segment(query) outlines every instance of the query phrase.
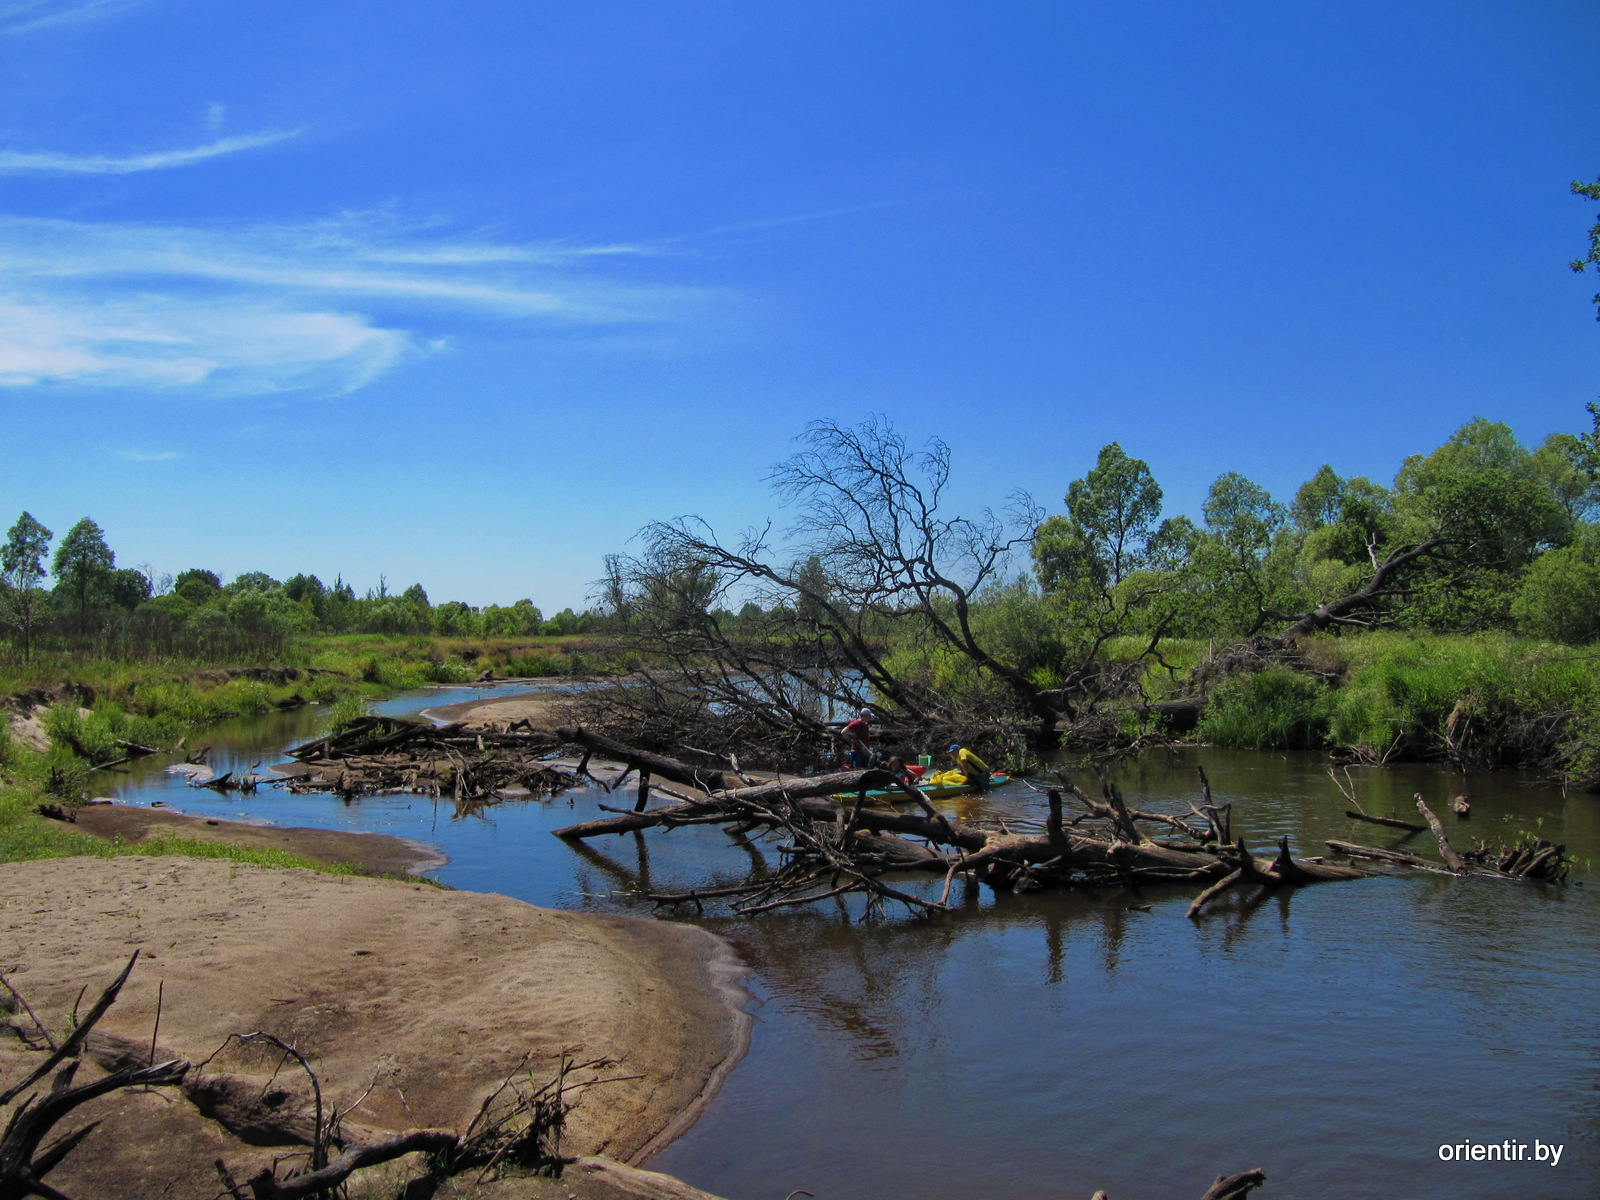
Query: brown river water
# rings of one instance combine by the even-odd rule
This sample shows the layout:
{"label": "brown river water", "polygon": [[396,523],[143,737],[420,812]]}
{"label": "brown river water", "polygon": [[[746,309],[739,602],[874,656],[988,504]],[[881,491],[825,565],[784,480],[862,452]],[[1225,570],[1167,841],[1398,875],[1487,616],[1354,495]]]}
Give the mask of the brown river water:
{"label": "brown river water", "polygon": [[[959,911],[933,920],[903,917],[863,924],[847,905],[699,922],[730,940],[748,966],[755,1026],[750,1051],[696,1125],[649,1164],[732,1200],[780,1200],[801,1188],[824,1200],[1079,1197],[1104,1187],[1114,1200],[1197,1199],[1217,1173],[1264,1168],[1264,1198],[1600,1198],[1600,874],[1600,796],[1562,792],[1512,774],[1459,775],[1429,766],[1351,772],[1366,812],[1414,817],[1411,795],[1420,791],[1442,814],[1455,793],[1471,794],[1472,819],[1445,818],[1458,844],[1526,829],[1567,844],[1578,863],[1568,887],[1399,873],[1273,895],[1231,894],[1194,922],[1184,916],[1194,888],[1010,896],[958,889]],[[104,782],[129,803],[165,802],[206,815],[392,833],[436,844],[451,860],[434,874],[445,883],[557,907],[650,915],[638,892],[739,878],[753,859],[715,827],[656,831],[567,846],[549,831],[600,814],[605,797],[587,788],[544,802],[508,802],[465,817],[419,796],[297,797],[272,788],[241,799],[188,788],[151,767]],[[1318,854],[1327,837],[1435,855],[1431,839],[1352,822],[1319,754],[1195,750],[1146,756],[1116,772],[1131,804],[1174,812],[1199,795],[1196,763],[1208,770],[1216,799],[1234,802],[1234,829],[1260,851],[1287,834],[1297,855]],[[266,760],[315,732],[314,710],[232,723],[210,733],[221,769]],[[1042,821],[1043,797],[1016,783],[970,804],[962,813]],[[1440,1147],[1510,1142],[1522,1161],[1443,1161]],[[387,712],[411,712],[441,700],[433,693],[388,702]]]}

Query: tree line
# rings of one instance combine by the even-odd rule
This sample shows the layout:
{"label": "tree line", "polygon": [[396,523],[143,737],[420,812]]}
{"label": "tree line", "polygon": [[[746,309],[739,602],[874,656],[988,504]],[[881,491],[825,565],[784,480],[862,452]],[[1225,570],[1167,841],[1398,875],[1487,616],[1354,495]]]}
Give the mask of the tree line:
{"label": "tree line", "polygon": [[1408,456],[1388,484],[1322,467],[1285,502],[1239,472],[1224,472],[1211,486],[1198,518],[1164,514],[1162,489],[1147,464],[1113,443],[1101,448],[1094,467],[1065,488],[1064,511],[1049,516],[1026,495],[1014,495],[997,511],[952,513],[946,501],[952,453],[936,438],[919,449],[881,418],[853,426],[817,421],[770,478],[790,520],[759,526],[731,542],[695,516],[654,522],[640,531],[641,552],[611,556],[599,587],[602,610],[643,655],[667,668],[606,699],[620,733],[677,724],[680,739],[703,748],[738,714],[742,736],[825,741],[830,714],[866,702],[916,726],[965,728],[1030,721],[1044,735],[1115,704],[1138,703],[1145,673],[1165,667],[1178,639],[1227,645],[1383,630],[1468,634],[1505,629],[1552,641],[1583,645],[1600,637],[1600,415],[1592,432],[1552,434],[1530,449],[1504,424],[1475,418],[1433,451]]}
{"label": "tree line", "polygon": [[78,652],[88,648],[113,656],[179,655],[209,657],[282,650],[294,637],[312,633],[357,633],[470,637],[529,637],[586,633],[597,618],[566,609],[547,620],[529,598],[483,608],[452,600],[435,606],[419,583],[394,595],[383,581],[360,597],[341,577],[326,585],[314,574],[301,573],[281,581],[261,571],[244,572],[225,583],[219,573],[196,567],[173,576],[118,565],[101,527],[88,516],[76,523],[50,552],[54,534],[26,511],[10,528],[0,554],[0,619],[17,653],[26,661],[39,646]]}

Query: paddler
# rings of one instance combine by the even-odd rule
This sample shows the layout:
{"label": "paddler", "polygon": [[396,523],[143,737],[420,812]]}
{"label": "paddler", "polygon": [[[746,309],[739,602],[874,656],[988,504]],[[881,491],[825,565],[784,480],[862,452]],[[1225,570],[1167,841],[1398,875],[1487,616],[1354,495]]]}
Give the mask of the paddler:
{"label": "paddler", "polygon": [[969,785],[979,790],[985,790],[989,787],[992,773],[990,767],[974,753],[957,743],[952,743],[947,750],[953,756],[956,770],[960,771]]}
{"label": "paddler", "polygon": [[864,769],[871,765],[871,729],[870,722],[873,715],[870,709],[864,707],[859,710],[857,717],[843,726],[841,733],[849,743],[848,758],[852,769]]}

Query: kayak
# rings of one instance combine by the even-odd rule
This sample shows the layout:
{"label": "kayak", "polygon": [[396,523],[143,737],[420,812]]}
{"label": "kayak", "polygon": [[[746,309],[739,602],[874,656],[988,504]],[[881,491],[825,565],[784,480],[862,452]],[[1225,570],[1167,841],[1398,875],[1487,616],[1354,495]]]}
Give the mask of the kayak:
{"label": "kayak", "polygon": [[[968,783],[932,783],[919,785],[920,792],[931,800],[935,800],[975,794],[979,790]],[[881,802],[899,800],[909,802],[910,798],[900,789],[869,789],[865,794],[867,800]],[[991,789],[1009,781],[1009,773],[993,772],[990,778]],[[856,793],[836,793],[833,798],[841,802],[851,803],[856,799]]]}

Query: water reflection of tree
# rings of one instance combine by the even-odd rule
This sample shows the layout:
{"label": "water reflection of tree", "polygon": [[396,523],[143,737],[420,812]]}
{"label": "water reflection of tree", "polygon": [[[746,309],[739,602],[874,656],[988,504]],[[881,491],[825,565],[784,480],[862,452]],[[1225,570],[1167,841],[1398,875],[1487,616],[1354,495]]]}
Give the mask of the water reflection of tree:
{"label": "water reflection of tree", "polygon": [[[1101,971],[1109,975],[1119,970],[1130,920],[1147,920],[1145,914],[1130,914],[1127,893],[994,896],[975,887],[961,891],[957,910],[934,921],[861,922],[859,906],[840,903],[830,914],[817,911],[768,916],[757,922],[714,917],[702,923],[731,942],[742,959],[779,997],[778,1002],[825,1032],[844,1036],[863,1060],[896,1059],[912,1038],[925,1045],[940,1036],[935,1014],[948,995],[950,951],[963,940],[1019,928],[1040,930],[1043,976],[1049,987],[1067,983],[1066,955],[1074,941],[1095,947]],[[621,892],[638,895],[649,888],[649,855],[641,837],[630,855],[574,844],[573,851]],[[737,839],[753,862],[766,866],[761,847],[747,839]]]}

